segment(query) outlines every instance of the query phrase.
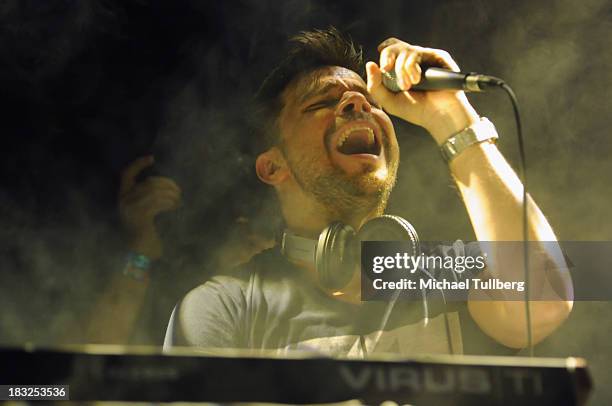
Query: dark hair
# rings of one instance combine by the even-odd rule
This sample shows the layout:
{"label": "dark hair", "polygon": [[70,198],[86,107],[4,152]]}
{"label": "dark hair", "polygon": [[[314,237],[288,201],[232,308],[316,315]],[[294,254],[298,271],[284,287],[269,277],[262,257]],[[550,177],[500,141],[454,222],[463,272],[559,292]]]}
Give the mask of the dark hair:
{"label": "dark hair", "polygon": [[355,45],[349,37],[344,35],[333,26],[325,30],[304,31],[289,40],[287,55],[275,69],[267,76],[256,95],[257,115],[257,131],[261,136],[259,140],[259,150],[266,149],[275,144],[278,140],[277,119],[283,106],[281,96],[285,88],[295,79],[303,74],[324,66],[339,66],[353,71],[363,76],[364,72],[363,55],[361,47]]}

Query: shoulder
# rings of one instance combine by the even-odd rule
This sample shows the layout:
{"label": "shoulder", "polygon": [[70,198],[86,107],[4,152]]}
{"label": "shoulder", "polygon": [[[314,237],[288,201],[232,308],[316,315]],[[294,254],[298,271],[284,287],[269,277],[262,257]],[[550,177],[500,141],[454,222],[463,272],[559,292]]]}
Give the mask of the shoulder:
{"label": "shoulder", "polygon": [[273,284],[283,281],[292,280],[296,278],[300,272],[297,267],[288,262],[284,256],[280,253],[280,248],[276,246],[266,250],[252,257],[250,261],[239,266],[228,272],[224,273],[212,279],[217,279],[234,278],[241,283],[248,285]]}
{"label": "shoulder", "polygon": [[212,295],[230,298],[236,301],[245,301],[247,296],[256,288],[262,288],[266,286],[293,279],[297,272],[294,266],[287,262],[276,247],[272,247],[254,256],[250,261],[228,270],[224,270],[203,284],[193,289],[185,296],[183,303],[189,303],[196,304],[208,298]]}

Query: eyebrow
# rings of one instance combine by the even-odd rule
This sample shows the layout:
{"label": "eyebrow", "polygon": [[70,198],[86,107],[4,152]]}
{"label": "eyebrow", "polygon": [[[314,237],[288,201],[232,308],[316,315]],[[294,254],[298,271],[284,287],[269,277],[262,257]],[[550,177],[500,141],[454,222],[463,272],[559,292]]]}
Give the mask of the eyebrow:
{"label": "eyebrow", "polygon": [[[309,99],[320,96],[326,94],[331,90],[339,86],[342,86],[341,82],[335,81],[330,82],[326,82],[323,86],[319,87],[315,87],[302,95],[299,99],[299,104],[303,103]],[[367,95],[367,91],[365,87],[358,85],[356,86],[349,86],[349,89],[353,90],[357,90]]]}

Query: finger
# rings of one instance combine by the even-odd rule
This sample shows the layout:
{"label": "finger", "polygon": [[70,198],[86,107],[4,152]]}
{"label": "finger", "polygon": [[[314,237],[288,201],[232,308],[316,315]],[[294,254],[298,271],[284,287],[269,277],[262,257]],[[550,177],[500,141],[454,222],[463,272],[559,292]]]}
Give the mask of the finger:
{"label": "finger", "polygon": [[181,204],[180,200],[178,199],[160,196],[155,197],[151,196],[148,196],[144,199],[133,203],[120,206],[120,212],[123,218],[134,220],[135,219],[149,218],[162,211],[174,210],[179,208]]}
{"label": "finger", "polygon": [[146,210],[146,215],[151,217],[155,216],[160,213],[165,212],[176,210],[178,208],[178,204],[176,201],[169,199],[157,199],[154,205],[153,205]]}
{"label": "finger", "polygon": [[179,194],[181,194],[182,190],[174,180],[168,177],[156,176],[149,176],[144,182],[148,187],[153,188],[158,188],[171,190],[175,191]]}
{"label": "finger", "polygon": [[423,64],[431,66],[439,67],[451,70],[457,72],[461,71],[458,65],[452,58],[449,53],[443,50],[428,48],[418,47],[421,58]]}
{"label": "finger", "polygon": [[156,193],[163,192],[169,193],[173,195],[181,196],[182,192],[178,186],[164,181],[154,181],[147,179],[146,180],[135,184],[129,191],[122,195],[120,195],[119,200],[133,200],[143,196],[151,195],[155,195]]}
{"label": "finger", "polygon": [[415,83],[419,83],[421,81],[422,77],[422,69],[419,63],[417,63],[414,65],[416,74],[415,72],[415,74],[417,79],[417,82]]}
{"label": "finger", "polygon": [[376,63],[372,62],[368,62],[366,65],[367,83],[367,90],[377,102],[384,105],[387,100],[393,95],[386,89],[382,83],[382,71]]}
{"label": "finger", "polygon": [[396,59],[396,51],[390,47],[386,47],[381,51],[380,56],[380,67],[383,72],[388,72],[393,70],[395,65]]}
{"label": "finger", "polygon": [[382,52],[383,49],[399,42],[402,42],[398,39],[393,37],[390,37],[379,44],[377,47],[378,52]]}
{"label": "finger", "polygon": [[399,87],[404,91],[409,90],[412,84],[404,68],[407,59],[409,54],[407,50],[403,50],[400,54],[397,59],[394,69],[395,69],[396,79]]}
{"label": "finger", "polygon": [[122,195],[126,193],[134,186],[136,177],[146,168],[150,166],[154,163],[154,159],[153,155],[149,155],[137,159],[130,164],[123,170],[121,174],[120,183],[119,194]]}
{"label": "finger", "polygon": [[169,199],[181,202],[181,195],[174,190],[164,189],[151,189],[144,187],[137,187],[127,194],[121,199],[120,203],[125,206],[141,207],[154,205],[157,199]]}
{"label": "finger", "polygon": [[410,92],[408,91],[396,94],[388,90],[382,83],[382,72],[375,62],[369,62],[366,64],[367,82],[367,90],[378,103],[381,104],[387,113],[396,114],[393,106],[397,103],[397,99],[400,98],[405,101],[410,105],[416,104],[413,93],[421,93],[419,92]]}
{"label": "finger", "polygon": [[407,80],[413,85],[419,83],[421,78],[421,72],[420,67],[418,63],[420,59],[418,52],[410,52],[405,61],[403,66],[405,74],[407,75]]}
{"label": "finger", "polygon": [[175,207],[178,207],[179,204],[180,206],[181,198],[180,194],[176,193],[175,191],[171,191],[165,190],[164,191],[160,190],[155,194],[155,198],[159,201],[164,200],[168,200],[172,202]]}

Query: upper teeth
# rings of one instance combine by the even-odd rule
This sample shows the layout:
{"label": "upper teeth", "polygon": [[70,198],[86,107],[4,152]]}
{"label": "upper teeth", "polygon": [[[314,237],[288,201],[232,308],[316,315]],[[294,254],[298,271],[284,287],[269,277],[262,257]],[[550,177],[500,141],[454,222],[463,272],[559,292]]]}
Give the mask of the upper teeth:
{"label": "upper teeth", "polygon": [[339,137],[338,136],[337,148],[341,147],[348,138],[351,132],[356,131],[363,130],[367,131],[368,138],[368,142],[369,144],[373,144],[375,140],[374,133],[372,129],[373,128],[362,126],[364,127],[353,127],[348,129],[341,133]]}

